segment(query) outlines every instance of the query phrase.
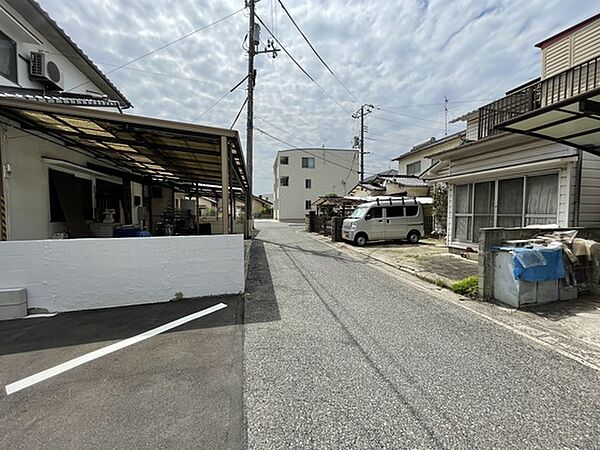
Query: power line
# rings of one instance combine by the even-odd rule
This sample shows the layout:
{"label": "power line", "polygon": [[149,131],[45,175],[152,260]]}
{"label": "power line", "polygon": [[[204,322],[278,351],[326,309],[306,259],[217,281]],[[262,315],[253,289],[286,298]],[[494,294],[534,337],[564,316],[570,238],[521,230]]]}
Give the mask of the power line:
{"label": "power line", "polygon": [[230,127],[232,130],[235,125],[248,101],[248,97],[246,96],[244,101],[235,118],[233,122]]}
{"label": "power line", "polygon": [[442,128],[436,128],[430,127],[414,124],[403,122],[398,121],[387,118],[375,116],[372,116],[373,119],[385,121],[401,125],[407,127],[421,128],[423,129],[432,130],[440,132],[442,132],[445,130]]}
{"label": "power line", "polygon": [[[245,8],[241,8],[211,23],[196,29],[187,34],[176,39],[172,41],[124,63],[109,71],[108,71],[106,75],[113,73],[125,67],[160,51],[186,39],[199,32],[218,24],[242,11]],[[90,82],[86,81],[66,90],[67,92],[82,86]]]}
{"label": "power line", "polygon": [[317,51],[308,38],[293,18],[281,0],[277,0],[288,17],[298,31],[302,36],[313,52],[317,57],[320,61],[330,73],[350,95],[356,102],[360,104],[362,103],[349,89],[336,75],[330,67],[324,60],[321,56]]}
{"label": "power line", "polygon": [[413,120],[417,120],[432,123],[439,125],[440,123],[437,121],[422,118],[415,116],[410,115],[397,112],[386,108],[380,107],[376,109],[378,109],[385,112],[403,117],[409,118]]}
{"label": "power line", "polygon": [[280,47],[288,56],[303,73],[328,97],[343,111],[350,116],[350,111],[345,109],[337,100],[333,97],[312,77],[299,63],[289,52],[282,44],[280,41],[271,31],[258,15],[256,15],[256,18],[260,23],[274,39]]}
{"label": "power line", "polygon": [[[300,148],[289,143],[263,130],[258,127],[255,127],[256,130],[260,132],[274,140],[282,144],[297,150],[299,150],[315,158],[329,163],[336,166],[349,170],[358,172],[356,169],[342,165],[315,154],[305,149]],[[372,174],[374,172],[365,172]]]}

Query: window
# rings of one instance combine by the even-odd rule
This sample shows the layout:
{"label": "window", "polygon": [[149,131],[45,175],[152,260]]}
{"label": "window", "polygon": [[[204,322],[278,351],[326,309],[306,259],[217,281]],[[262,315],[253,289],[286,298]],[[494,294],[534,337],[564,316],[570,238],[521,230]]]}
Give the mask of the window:
{"label": "window", "polygon": [[406,173],[407,175],[411,175],[420,174],[421,172],[421,161],[416,161],[418,162],[412,163],[407,165],[406,169]]}
{"label": "window", "polygon": [[315,158],[309,157],[302,157],[302,168],[315,168]]}
{"label": "window", "polygon": [[307,189],[311,189],[312,187],[312,180],[310,179],[305,179],[305,188]]}
{"label": "window", "polygon": [[395,217],[404,217],[404,207],[402,206],[393,206],[385,208],[387,209],[387,216],[388,218]]}
{"label": "window", "polygon": [[284,176],[280,177],[280,186],[289,186],[289,177],[287,176]]}
{"label": "window", "polygon": [[11,81],[17,83],[16,43],[0,31],[0,74]]}
{"label": "window", "polygon": [[405,209],[405,215],[408,217],[414,217],[418,215],[419,207],[417,206],[406,206]]}
{"label": "window", "polygon": [[312,208],[312,204],[311,200],[305,200],[305,208],[306,210],[310,210]]}
{"label": "window", "polygon": [[383,216],[383,208],[379,207],[374,207],[369,210],[368,215],[372,218],[382,218]]}
{"label": "window", "polygon": [[464,242],[478,242],[480,229],[493,226],[506,228],[519,227],[530,225],[552,224],[557,223],[558,201],[558,173],[531,176],[459,185],[454,186],[454,229],[453,241]]}
{"label": "window", "polygon": [[81,221],[94,219],[94,215],[92,199],[92,180],[80,178],[70,174],[55,170],[49,168],[50,211],[50,222],[67,222],[67,216],[79,219]]}
{"label": "window", "polygon": [[284,165],[288,165],[289,163],[289,156],[280,156],[280,164]]}

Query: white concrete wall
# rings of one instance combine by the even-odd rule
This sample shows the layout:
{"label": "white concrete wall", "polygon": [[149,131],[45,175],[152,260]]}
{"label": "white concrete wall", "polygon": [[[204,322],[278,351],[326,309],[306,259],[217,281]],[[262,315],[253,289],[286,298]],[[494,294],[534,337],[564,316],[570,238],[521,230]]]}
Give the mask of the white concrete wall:
{"label": "white concrete wall", "polygon": [[242,235],[224,235],[217,236],[52,240],[0,242],[0,288],[27,288],[29,308],[44,308],[50,311],[69,311],[161,302],[174,298],[176,292],[182,292],[185,297],[205,296],[241,293],[244,289],[244,244]]}

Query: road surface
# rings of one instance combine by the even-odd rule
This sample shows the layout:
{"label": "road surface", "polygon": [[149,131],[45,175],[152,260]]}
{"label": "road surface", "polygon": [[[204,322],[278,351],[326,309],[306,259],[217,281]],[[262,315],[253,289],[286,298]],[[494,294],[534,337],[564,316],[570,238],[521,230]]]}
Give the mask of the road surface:
{"label": "road surface", "polygon": [[356,259],[311,238],[300,227],[264,222],[257,225],[261,231],[252,248],[245,312],[244,371],[244,407],[248,447],[253,449],[298,448],[600,448],[600,374],[434,294],[429,289]]}

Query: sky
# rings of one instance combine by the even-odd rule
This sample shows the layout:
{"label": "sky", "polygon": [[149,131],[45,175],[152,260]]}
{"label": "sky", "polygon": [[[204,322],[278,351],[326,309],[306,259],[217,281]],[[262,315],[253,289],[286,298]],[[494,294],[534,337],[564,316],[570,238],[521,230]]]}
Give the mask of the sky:
{"label": "sky", "polygon": [[[397,166],[391,159],[410,150],[411,146],[432,137],[445,136],[444,98],[448,99],[447,107],[450,120],[504,95],[504,91],[540,76],[540,53],[535,43],[600,11],[598,0],[306,0],[281,0],[333,73],[321,63],[288,18],[277,0],[260,0],[255,12],[315,82],[311,81],[283,51],[274,59],[264,54],[256,57],[254,176],[254,194],[273,192],[273,164],[277,151],[293,147],[317,147],[350,148],[360,122],[351,116],[363,103],[378,107],[366,119],[365,170],[367,174]],[[246,98],[245,83],[232,93],[228,92],[247,75],[247,57],[243,47],[248,25],[247,10],[242,10],[220,22],[124,68],[108,73],[121,65],[244,8],[243,0],[40,0],[41,5],[108,76],[135,106],[128,113],[229,128]],[[238,130],[245,150],[245,109],[233,128]],[[261,31],[261,49],[271,36],[264,27]],[[448,125],[448,134],[464,128],[464,123]]]}

